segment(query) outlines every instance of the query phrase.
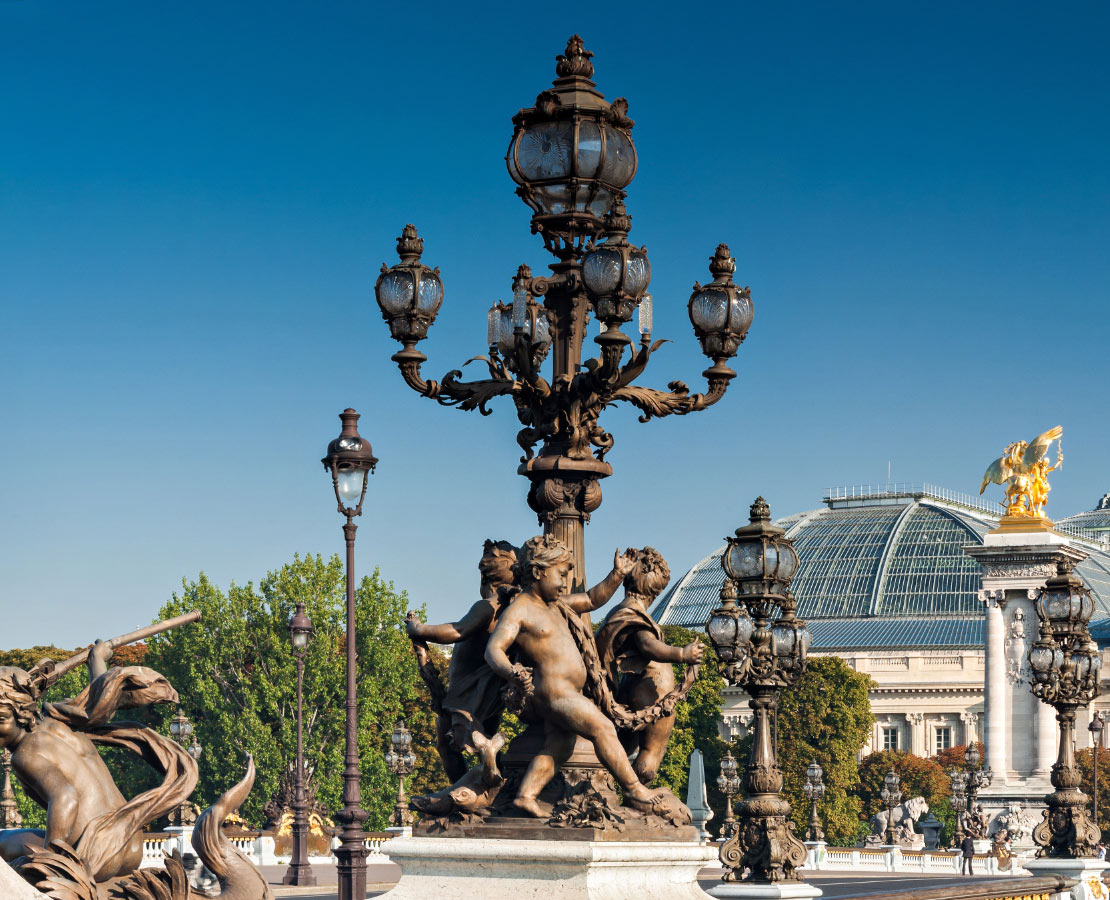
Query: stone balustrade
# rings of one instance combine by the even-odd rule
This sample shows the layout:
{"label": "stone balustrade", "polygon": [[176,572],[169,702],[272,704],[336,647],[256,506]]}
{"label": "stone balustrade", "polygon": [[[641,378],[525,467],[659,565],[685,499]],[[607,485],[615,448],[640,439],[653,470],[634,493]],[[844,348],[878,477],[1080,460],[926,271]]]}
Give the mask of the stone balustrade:
{"label": "stone balustrade", "polygon": [[[280,856],[275,853],[274,833],[266,831],[224,833],[228,839],[240,853],[256,865],[287,865],[291,861],[288,855]],[[164,859],[176,849],[183,853],[192,852],[189,840],[192,829],[174,829],[168,832],[143,834],[143,861],[140,868],[158,867],[164,865]],[[411,829],[396,829],[385,832],[367,832],[364,841],[368,854],[366,861],[368,865],[385,864],[390,862],[386,845],[394,838],[411,832]],[[336,859],[333,853],[325,856],[309,856],[309,862],[313,865],[335,865]],[[332,850],[340,844],[336,837],[332,844]]]}

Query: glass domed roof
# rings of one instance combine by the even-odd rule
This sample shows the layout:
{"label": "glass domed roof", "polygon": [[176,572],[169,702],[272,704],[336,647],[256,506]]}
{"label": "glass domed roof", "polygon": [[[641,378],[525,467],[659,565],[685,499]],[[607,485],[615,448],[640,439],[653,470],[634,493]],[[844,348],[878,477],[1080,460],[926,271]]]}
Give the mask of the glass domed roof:
{"label": "glass domed roof", "polygon": [[[900,646],[959,647],[983,645],[983,608],[978,599],[981,568],[962,548],[970,544],[982,544],[986,533],[997,524],[997,518],[978,500],[930,487],[899,486],[880,490],[835,489],[825,499],[827,507],[777,520],[795,544],[801,563],[791,586],[798,601],[797,614],[809,622],[815,648]],[[724,574],[719,563],[723,546],[695,566],[658,601],[652,612],[659,623],[701,628],[717,604]],[[1096,620],[1110,616],[1110,556],[1084,545],[1090,556],[1077,569],[1096,596]]]}

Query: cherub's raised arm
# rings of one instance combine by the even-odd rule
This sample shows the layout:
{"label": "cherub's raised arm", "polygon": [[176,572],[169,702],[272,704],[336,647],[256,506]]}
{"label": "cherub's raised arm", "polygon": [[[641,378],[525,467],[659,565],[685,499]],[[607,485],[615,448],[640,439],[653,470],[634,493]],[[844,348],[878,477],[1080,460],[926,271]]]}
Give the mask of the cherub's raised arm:
{"label": "cherub's raised arm", "polygon": [[702,648],[700,642],[696,639],[684,647],[678,647],[670,645],[656,638],[646,629],[641,629],[636,634],[634,639],[638,650],[645,656],[652,660],[660,662],[681,663],[700,662],[702,655]]}
{"label": "cherub's raised arm", "polygon": [[577,612],[591,612],[601,607],[610,600],[622,583],[624,579],[637,566],[637,560],[631,551],[626,550],[623,556],[618,548],[614,554],[613,568],[605,578],[586,593],[573,594],[566,601],[569,606]]}
{"label": "cherub's raised arm", "polygon": [[487,629],[493,614],[493,607],[485,601],[478,601],[458,622],[439,624],[422,623],[415,615],[413,610],[406,619],[406,630],[409,635],[424,641],[441,644],[454,644],[481,630]]}

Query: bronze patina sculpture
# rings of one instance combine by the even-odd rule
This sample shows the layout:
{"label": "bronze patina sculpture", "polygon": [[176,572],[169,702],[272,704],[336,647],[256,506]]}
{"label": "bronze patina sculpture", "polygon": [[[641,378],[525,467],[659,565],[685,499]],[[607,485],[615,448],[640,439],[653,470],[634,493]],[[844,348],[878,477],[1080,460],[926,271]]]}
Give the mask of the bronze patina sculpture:
{"label": "bronze patina sculpture", "polygon": [[[176,742],[139,723],[113,720],[116,711],[178,700],[177,691],[158,673],[143,666],[106,667],[114,647],[138,638],[133,635],[98,643],[57,666],[47,659],[28,671],[14,667],[0,667],[0,745],[11,751],[13,771],[29,797],[47,809],[47,829],[13,829],[0,832],[0,855],[44,895],[57,900],[142,900],[154,896],[168,900],[187,900],[192,896],[179,856],[167,861],[166,869],[140,871],[143,829],[147,823],[172,811],[188,799],[197,781],[196,761]],[[202,861],[220,879],[224,900],[265,900],[273,895],[256,869],[223,838],[219,826],[224,817],[242,802],[254,781],[253,762],[245,779],[202,815],[194,835],[194,847]],[[118,746],[140,757],[163,778],[159,785],[128,800],[121,794],[98,751],[97,745]],[[63,673],[87,660],[90,684],[76,697],[56,703],[42,702],[43,691]],[[192,614],[136,632],[144,637],[200,616]]]}
{"label": "bronze patina sculpture", "polygon": [[[660,626],[649,615],[648,608],[669,582],[670,570],[661,554],[653,548],[647,547],[634,553],[639,564],[624,579],[625,600],[609,613],[599,630],[596,639],[601,660],[611,681],[616,687],[616,698],[622,704],[634,710],[647,710],[670,695],[674,698],[665,714],[639,731],[624,730],[621,734],[622,742],[633,759],[634,772],[647,785],[656,778],[674,725],[674,703],[687,693],[695,678],[703,653],[701,643],[696,640],[684,647],[672,647],[665,642]],[[681,692],[676,692],[672,663],[689,663]]]}

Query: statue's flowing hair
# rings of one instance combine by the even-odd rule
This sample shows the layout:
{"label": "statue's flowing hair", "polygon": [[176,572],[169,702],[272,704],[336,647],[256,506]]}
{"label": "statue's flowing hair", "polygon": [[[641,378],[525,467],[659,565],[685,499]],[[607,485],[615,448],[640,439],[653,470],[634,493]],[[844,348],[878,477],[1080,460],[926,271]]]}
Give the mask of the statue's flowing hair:
{"label": "statue's flowing hair", "polygon": [[39,698],[35,683],[29,674],[21,668],[4,666],[0,670],[0,705],[8,706],[12,711],[14,717],[19,725],[29,731],[33,729],[40,717],[38,702]]}
{"label": "statue's flowing hair", "polygon": [[508,541],[495,541],[487,539],[484,545],[483,555],[478,565],[482,577],[495,587],[501,587],[511,585],[518,578],[520,561],[520,550]]}
{"label": "statue's flowing hair", "polygon": [[573,560],[571,552],[565,543],[553,535],[541,535],[528,540],[522,548],[522,560],[520,570],[520,579],[523,587],[527,587],[539,580],[547,569],[565,560]]}
{"label": "statue's flowing hair", "polygon": [[623,584],[626,592],[652,598],[658,596],[669,582],[671,573],[668,565],[663,557],[655,548],[647,547],[635,552],[638,565],[625,578]]}

